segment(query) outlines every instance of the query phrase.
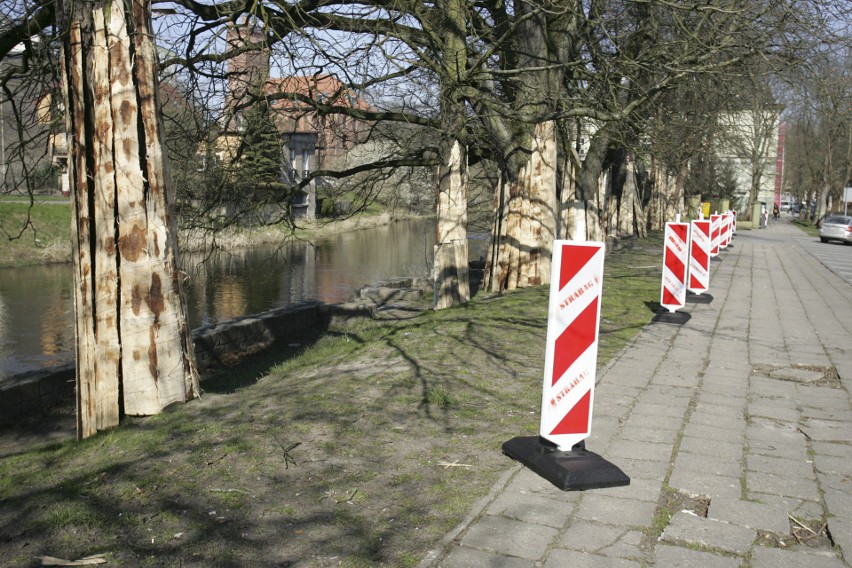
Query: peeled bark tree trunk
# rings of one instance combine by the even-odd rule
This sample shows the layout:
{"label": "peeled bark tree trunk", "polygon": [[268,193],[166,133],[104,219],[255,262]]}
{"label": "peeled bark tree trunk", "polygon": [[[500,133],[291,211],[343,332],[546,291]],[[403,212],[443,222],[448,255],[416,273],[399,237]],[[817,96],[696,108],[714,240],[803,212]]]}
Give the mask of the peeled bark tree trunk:
{"label": "peeled bark tree trunk", "polygon": [[657,231],[662,229],[665,206],[664,207],[665,183],[665,171],[659,161],[652,158],[650,169],[652,181],[651,183],[649,204],[647,208],[648,226],[651,231]]}
{"label": "peeled bark tree trunk", "polygon": [[445,42],[442,63],[441,108],[445,132],[441,152],[441,164],[438,171],[437,224],[437,243],[434,249],[434,309],[439,310],[468,302],[470,297],[467,232],[468,167],[466,146],[457,137],[464,136],[465,112],[464,98],[459,88],[466,82],[466,14],[462,0],[442,0],[438,5],[443,18],[441,24]]}
{"label": "peeled bark tree trunk", "polygon": [[665,217],[663,228],[665,227],[665,222],[675,221],[677,215],[683,215],[685,207],[686,181],[688,176],[688,165],[682,164],[678,169],[673,185],[669,186],[672,191],[667,197],[667,202],[668,206],[666,218]]}
{"label": "peeled bark tree trunk", "polygon": [[[675,220],[675,215],[683,211],[684,203],[684,191],[685,178],[676,177],[671,175],[664,165],[658,162],[654,162],[651,167],[654,178],[651,203],[649,205],[649,228],[653,231],[664,230],[666,222]],[[681,172],[685,175],[685,170]]]}
{"label": "peeled bark tree trunk", "polygon": [[608,222],[606,215],[608,208],[608,199],[610,183],[610,171],[609,168],[601,171],[595,183],[594,199],[587,204],[587,235],[589,240],[596,241],[603,241],[605,238],[605,232],[607,228]]}
{"label": "peeled bark tree trunk", "polygon": [[64,0],[57,7],[59,29],[63,30],[63,75],[69,155],[69,178],[73,196],[73,219],[77,376],[77,414],[78,438],[84,438],[118,424],[120,415],[153,415],[172,404],[198,397],[198,378],[178,267],[176,229],[170,214],[172,206],[156,95],[156,59],[149,22],[150,6],[147,0],[119,2]]}
{"label": "peeled bark tree trunk", "polygon": [[557,239],[580,240],[585,240],[585,208],[583,203],[578,200],[576,179],[577,171],[575,161],[579,163],[579,157],[572,146],[573,140],[563,132],[557,139],[557,154],[558,164],[557,173],[558,205],[559,209],[557,235]]}
{"label": "peeled bark tree trunk", "polygon": [[552,241],[556,238],[559,205],[556,198],[556,144],[554,122],[545,122],[536,125],[532,146],[525,154],[528,158],[511,177],[504,174],[498,183],[495,201],[495,219],[485,272],[484,289],[494,292],[540,285],[549,283]]}
{"label": "peeled bark tree trunk", "polygon": [[565,70],[564,61],[571,61],[572,33],[577,23],[572,11],[557,2],[519,2],[512,5],[517,26],[510,35],[511,39],[503,55],[510,68],[524,71],[501,80],[503,91],[499,98],[509,103],[502,111],[494,112],[499,106],[483,105],[482,119],[490,128],[501,169],[495,193],[495,213],[483,284],[485,290],[498,291],[549,284],[553,240],[557,237],[561,203],[557,194],[557,155],[556,124],[552,118],[558,114],[559,106],[554,93],[561,92]]}
{"label": "peeled bark tree trunk", "polygon": [[609,168],[606,163],[610,151],[611,141],[604,127],[593,134],[580,170],[576,173],[577,198],[582,201],[585,209],[585,234],[579,234],[575,238],[594,241],[603,241],[606,222],[605,216],[608,208],[606,199],[609,182]]}
{"label": "peeled bark tree trunk", "polygon": [[830,142],[824,157],[820,183],[818,187],[816,206],[814,214],[814,222],[820,222],[829,212],[829,198],[831,187],[831,183],[830,179],[832,167],[832,162],[831,157],[832,149]]}
{"label": "peeled bark tree trunk", "polygon": [[458,141],[454,141],[444,152],[443,163],[438,172],[439,187],[437,207],[437,242],[435,246],[434,265],[435,298],[434,309],[439,310],[468,302],[470,298],[468,259],[467,226],[467,163],[465,150]]}
{"label": "peeled bark tree trunk", "polygon": [[635,210],[634,204],[636,195],[634,163],[632,157],[629,157],[624,165],[625,173],[625,177],[621,195],[619,202],[618,223],[617,236],[628,236],[634,234],[635,218],[634,214]]}

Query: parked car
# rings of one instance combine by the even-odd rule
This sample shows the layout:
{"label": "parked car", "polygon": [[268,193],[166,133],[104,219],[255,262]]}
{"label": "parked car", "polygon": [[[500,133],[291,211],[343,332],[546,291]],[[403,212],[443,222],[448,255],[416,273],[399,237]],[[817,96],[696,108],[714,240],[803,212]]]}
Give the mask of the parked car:
{"label": "parked car", "polygon": [[819,230],[819,235],[821,242],[825,243],[831,240],[838,240],[846,244],[852,244],[852,217],[846,216],[833,215],[825,218],[820,225]]}
{"label": "parked car", "polygon": [[780,210],[782,213],[786,213],[791,211],[791,205],[789,201],[781,201],[780,204]]}

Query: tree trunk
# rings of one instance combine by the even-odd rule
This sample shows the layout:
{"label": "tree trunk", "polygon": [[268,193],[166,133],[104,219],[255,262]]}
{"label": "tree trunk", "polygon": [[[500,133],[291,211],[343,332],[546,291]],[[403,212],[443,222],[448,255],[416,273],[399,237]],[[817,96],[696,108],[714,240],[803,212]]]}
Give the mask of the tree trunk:
{"label": "tree trunk", "polygon": [[510,102],[511,110],[505,113],[493,111],[498,107],[484,106],[483,121],[488,126],[497,150],[501,171],[495,195],[496,201],[492,240],[487,259],[483,285],[487,291],[501,291],[549,283],[552,243],[557,236],[560,204],[557,198],[557,156],[556,125],[553,118],[558,112],[558,96],[565,72],[564,61],[569,59],[572,37],[570,31],[576,23],[571,10],[556,9],[549,3],[521,2],[512,4],[516,26],[507,45],[509,49],[505,54],[512,68],[523,70],[521,75],[504,77],[500,82],[504,90],[498,97]]}
{"label": "tree trunk", "polygon": [[587,232],[589,240],[596,241],[604,241],[608,225],[608,203],[607,196],[609,195],[610,179],[610,170],[607,168],[601,171],[596,181],[596,189],[591,203],[587,205]]}
{"label": "tree trunk", "polygon": [[439,310],[468,302],[470,298],[467,233],[467,173],[466,152],[458,141],[453,141],[449,149],[445,150],[444,164],[438,172],[439,186],[437,209],[437,241],[434,258],[434,274],[435,292],[434,309]]}
{"label": "tree trunk", "polygon": [[629,155],[624,165],[625,171],[625,177],[620,199],[619,204],[618,229],[618,235],[621,236],[633,235],[635,226],[634,205],[636,194],[634,163],[632,157]]}
{"label": "tree trunk", "polygon": [[832,161],[831,157],[833,149],[829,140],[823,161],[820,183],[818,187],[816,206],[813,222],[821,223],[822,219],[829,213],[829,197],[831,189],[831,181]]}
{"label": "tree trunk", "polygon": [[664,222],[674,221],[677,215],[683,214],[685,201],[685,192],[686,180],[688,176],[688,168],[686,164],[682,164],[679,168],[673,184],[669,184],[670,192],[667,196],[667,203],[668,205],[666,218]]}
{"label": "tree trunk", "polygon": [[656,231],[663,230],[666,222],[674,220],[676,214],[680,213],[683,208],[683,190],[685,182],[685,170],[682,176],[673,177],[662,163],[656,162],[652,165],[653,177],[652,201],[649,205],[650,230]]}
{"label": "tree trunk", "polygon": [[661,220],[664,214],[663,200],[664,190],[663,184],[665,180],[664,171],[658,160],[652,158],[650,168],[651,176],[650,191],[650,197],[647,209],[648,228],[652,231],[656,231],[661,230],[662,225]]}
{"label": "tree trunk", "polygon": [[577,170],[575,162],[579,162],[579,157],[573,148],[571,138],[563,133],[558,139],[559,143],[557,150],[559,167],[557,172],[558,188],[558,199],[559,213],[557,235],[557,239],[578,240],[585,240],[585,206],[578,200],[576,176]]}
{"label": "tree trunk", "polygon": [[198,395],[198,379],[177,264],[177,241],[168,192],[169,182],[157,109],[155,56],[149,22],[150,6],[146,0],[128,0],[126,4],[69,0],[60,3],[57,13],[63,36],[63,88],[66,99],[66,123],[69,140],[69,178],[73,196],[74,273],[77,351],[77,414],[78,438],[84,438],[116,425],[121,414],[151,415],[174,403],[186,401]]}
{"label": "tree trunk", "polygon": [[437,222],[437,243],[434,249],[434,309],[439,310],[468,302],[470,298],[467,233],[467,199],[468,177],[467,150],[460,138],[465,138],[465,106],[461,86],[467,81],[466,40],[464,33],[466,26],[466,14],[462,0],[442,0],[439,5],[443,38],[445,42],[442,64],[441,107],[444,130],[444,138],[441,151],[441,164],[438,173]]}
{"label": "tree trunk", "polygon": [[545,284],[549,283],[552,241],[556,238],[558,206],[556,198],[556,146],[554,122],[536,124],[535,134],[528,158],[512,176],[504,174],[499,180],[495,200],[495,219],[485,272],[484,289],[495,292]]}
{"label": "tree trunk", "polygon": [[648,227],[646,212],[643,208],[640,200],[636,199],[634,202],[634,216],[636,223],[636,235],[640,238],[645,238],[647,235],[647,225]]}
{"label": "tree trunk", "polygon": [[647,165],[644,161],[634,161],[634,166],[633,170],[634,178],[634,210],[635,228],[637,236],[641,238],[646,237],[649,225],[650,192],[648,191],[650,186]]}
{"label": "tree trunk", "polygon": [[606,212],[605,235],[605,239],[617,236],[620,210],[620,200],[614,192],[614,185],[616,181],[616,175],[615,168],[611,166],[608,171],[607,184],[601,186],[601,192],[600,197]]}
{"label": "tree trunk", "polygon": [[587,153],[580,169],[576,174],[576,193],[585,210],[585,224],[584,235],[577,234],[583,240],[602,241],[607,225],[607,199],[609,183],[609,170],[607,166],[609,150],[611,142],[605,127],[596,131],[591,137]]}

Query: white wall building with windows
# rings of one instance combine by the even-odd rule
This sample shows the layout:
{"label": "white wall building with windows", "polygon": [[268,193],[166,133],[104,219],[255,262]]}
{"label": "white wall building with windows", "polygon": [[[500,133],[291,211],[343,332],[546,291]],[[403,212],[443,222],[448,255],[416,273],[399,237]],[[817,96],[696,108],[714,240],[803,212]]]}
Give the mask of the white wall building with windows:
{"label": "white wall building with windows", "polygon": [[[735,208],[747,207],[753,196],[755,201],[767,204],[770,209],[780,196],[779,176],[783,174],[783,146],[778,143],[781,139],[780,108],[771,108],[763,110],[747,110],[725,113],[719,116],[718,126],[719,130],[716,140],[716,154],[719,160],[731,165],[735,176],[738,190],[738,203],[730,204]],[[749,195],[754,186],[756,195]]]}

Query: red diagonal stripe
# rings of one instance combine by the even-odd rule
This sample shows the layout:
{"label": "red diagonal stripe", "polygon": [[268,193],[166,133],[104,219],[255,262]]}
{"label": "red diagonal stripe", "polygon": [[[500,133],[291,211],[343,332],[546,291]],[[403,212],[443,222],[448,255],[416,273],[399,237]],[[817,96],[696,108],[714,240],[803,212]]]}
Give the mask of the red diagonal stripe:
{"label": "red diagonal stripe", "polygon": [[687,238],[688,224],[675,224],[670,226],[674,233],[679,237],[681,241],[685,243]]}
{"label": "red diagonal stripe", "polygon": [[598,296],[571,322],[555,341],[552,386],[556,384],[559,379],[567,370],[594,342],[597,328],[598,306]]}
{"label": "red diagonal stripe", "polygon": [[692,253],[692,258],[696,260],[701,267],[706,267],[708,260],[708,256],[701,248],[697,247],[692,247],[691,251]]}
{"label": "red diagonal stripe", "polygon": [[694,289],[702,287],[704,285],[692,274],[690,274],[690,283],[689,288]]}
{"label": "red diagonal stripe", "polygon": [[681,281],[685,280],[686,271],[685,266],[675,253],[668,249],[665,258],[665,265],[673,274],[677,278]]}
{"label": "red diagonal stripe", "polygon": [[709,237],[710,229],[710,223],[708,222],[698,222],[700,223],[695,223],[694,226],[700,230],[703,233]]}
{"label": "red diagonal stripe", "polygon": [[551,433],[551,435],[568,434],[579,434],[587,432],[589,423],[591,390],[589,390],[575,405],[557,425]]}
{"label": "red diagonal stripe", "polygon": [[668,288],[664,288],[663,293],[662,304],[666,306],[678,306],[683,305],[671,292]]}
{"label": "red diagonal stripe", "polygon": [[598,247],[573,245],[563,245],[560,270],[559,288],[560,290],[585,266],[598,250]]}

